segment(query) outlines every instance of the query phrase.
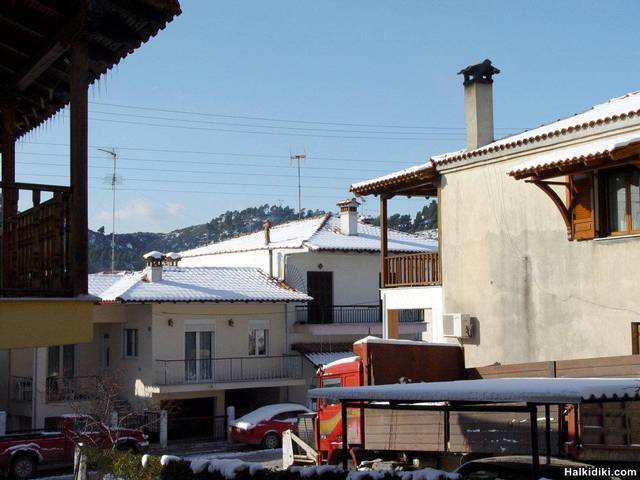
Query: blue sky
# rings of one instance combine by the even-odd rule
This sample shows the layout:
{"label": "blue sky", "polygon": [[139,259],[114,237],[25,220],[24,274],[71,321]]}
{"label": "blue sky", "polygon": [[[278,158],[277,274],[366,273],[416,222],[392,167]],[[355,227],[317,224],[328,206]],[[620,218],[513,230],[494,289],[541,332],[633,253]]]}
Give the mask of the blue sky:
{"label": "blue sky", "polygon": [[[111,226],[111,194],[103,177],[109,175],[110,158],[96,147],[115,147],[120,157],[117,231],[164,231],[206,221],[224,211],[262,204],[297,204],[296,169],[288,159],[290,152],[304,152],[309,157],[302,166],[303,207],[333,210],[337,201],[348,196],[348,184],[422,162],[430,155],[464,147],[462,82],[457,70],[488,57],[503,71],[494,82],[494,115],[498,137],[567,116],[624,93],[640,89],[640,53],[637,22],[640,12],[639,1],[420,1],[182,0],[183,14],[90,89],[90,227]],[[64,113],[20,142],[17,158],[18,181],[67,184],[68,121]],[[415,212],[425,199],[394,199],[390,211]],[[377,214],[377,201],[369,199],[362,212]]]}

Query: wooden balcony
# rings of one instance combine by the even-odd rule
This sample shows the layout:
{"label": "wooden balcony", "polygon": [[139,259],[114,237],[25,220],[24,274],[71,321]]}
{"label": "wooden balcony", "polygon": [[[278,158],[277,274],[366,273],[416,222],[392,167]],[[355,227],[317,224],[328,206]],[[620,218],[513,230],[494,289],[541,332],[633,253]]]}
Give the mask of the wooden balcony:
{"label": "wooden balcony", "polygon": [[424,286],[441,286],[441,278],[440,261],[438,252],[425,252],[421,253],[388,256],[384,257],[383,282],[382,288]]}
{"label": "wooden balcony", "polygon": [[[21,183],[4,183],[0,184],[5,191],[10,191],[15,198],[16,205],[20,191],[31,191],[32,206],[24,211],[5,216],[2,237],[2,286],[0,296],[5,297],[68,297],[74,294],[72,278],[72,258],[70,244],[70,232],[72,228],[70,205],[71,193],[70,187]],[[41,192],[51,192],[53,197],[41,203]]]}

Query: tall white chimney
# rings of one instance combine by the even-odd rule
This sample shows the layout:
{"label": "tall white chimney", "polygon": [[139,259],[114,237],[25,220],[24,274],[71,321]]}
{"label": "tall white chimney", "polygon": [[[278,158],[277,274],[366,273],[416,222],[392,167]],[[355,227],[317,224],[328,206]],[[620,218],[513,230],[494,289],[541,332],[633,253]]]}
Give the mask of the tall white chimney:
{"label": "tall white chimney", "polygon": [[350,236],[358,234],[357,209],[360,204],[354,198],[342,200],[336,204],[340,210],[340,230],[343,235],[348,235]]}
{"label": "tall white chimney", "polygon": [[485,59],[483,62],[463,68],[458,74],[464,75],[464,102],[467,143],[467,150],[477,149],[494,141],[493,106],[492,86],[493,82],[492,76],[497,74],[501,71],[494,67],[489,59]]}
{"label": "tall white chimney", "polygon": [[157,282],[162,280],[162,273],[163,265],[165,262],[166,256],[162,253],[158,251],[151,251],[143,255],[145,266],[144,272],[145,274],[145,280],[149,282]]}

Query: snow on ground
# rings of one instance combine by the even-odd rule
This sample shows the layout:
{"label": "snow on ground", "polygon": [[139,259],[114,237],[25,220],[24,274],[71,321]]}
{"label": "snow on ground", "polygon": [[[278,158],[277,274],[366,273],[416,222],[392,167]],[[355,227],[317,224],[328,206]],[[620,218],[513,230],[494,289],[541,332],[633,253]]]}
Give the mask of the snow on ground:
{"label": "snow on ground", "polygon": [[[186,460],[195,461],[230,459],[239,459],[245,462],[255,462],[260,463],[267,468],[281,467],[282,463],[282,449],[262,450],[244,450],[192,454],[180,456]],[[65,470],[44,471],[37,474],[35,478],[39,480],[73,480],[73,476],[70,469],[63,469]]]}

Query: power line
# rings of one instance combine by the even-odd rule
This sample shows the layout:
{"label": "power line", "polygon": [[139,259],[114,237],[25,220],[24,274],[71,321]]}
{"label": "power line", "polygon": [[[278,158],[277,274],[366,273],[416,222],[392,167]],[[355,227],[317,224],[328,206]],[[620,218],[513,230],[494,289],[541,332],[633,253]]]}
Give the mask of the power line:
{"label": "power line", "polygon": [[[95,121],[111,123],[152,127],[179,129],[194,131],[211,131],[215,132],[260,135],[280,136],[291,137],[289,136],[302,137],[324,138],[357,140],[392,140],[422,142],[431,141],[451,141],[451,138],[428,138],[406,137],[401,138],[397,137],[364,136],[358,135],[335,135],[292,133],[266,132],[262,131],[244,130],[202,127],[153,123],[147,122],[139,122],[123,120],[116,120],[99,118],[88,116],[89,121]],[[63,115],[63,118],[68,118],[68,116]]]}
{"label": "power line", "polygon": [[[169,113],[175,113],[189,115],[194,115],[208,117],[225,118],[290,123],[325,125],[329,125],[370,128],[386,128],[409,129],[453,130],[464,130],[465,127],[430,126],[408,125],[371,124],[361,123],[333,122],[295,120],[245,115],[232,115],[203,112],[179,110],[155,107],[128,105],[102,102],[89,101],[90,104],[121,108]],[[496,127],[496,129],[501,130],[507,129],[512,130],[521,129],[518,127]]]}
{"label": "power line", "polygon": [[[167,168],[163,169],[155,168],[129,167],[120,167],[120,170],[128,170],[146,172],[153,172],[160,173],[164,172],[173,173],[201,173],[217,175],[227,175],[242,176],[292,178],[297,178],[297,175],[286,175],[279,173],[256,173],[246,172],[234,173],[211,170],[186,170],[182,168],[178,169],[174,168]],[[30,165],[37,166],[41,165],[53,167],[68,167],[68,165],[64,163],[34,162],[15,162],[19,165]],[[305,178],[311,178],[327,180],[345,180],[345,177],[326,177],[322,175],[306,175]],[[95,168],[110,169],[111,167],[100,165],[90,165],[90,168]]]}
{"label": "power line", "polygon": [[[278,130],[289,130],[319,132],[342,133],[357,133],[370,134],[393,135],[430,135],[430,132],[402,131],[358,130],[348,129],[335,129],[302,127],[295,127],[275,125],[266,125],[226,122],[217,121],[197,120],[172,117],[172,118],[149,115],[128,114],[128,113],[92,110],[90,114],[110,115],[124,117],[157,120],[175,121],[199,124],[231,126],[236,127],[263,128]],[[449,135],[457,138],[461,138],[465,136],[465,132],[459,132],[437,131],[437,135]]]}
{"label": "power line", "polygon": [[[181,164],[209,165],[265,168],[273,168],[292,167],[291,165],[265,164],[258,164],[231,162],[216,162],[194,161],[171,160],[152,158],[142,158],[126,157],[118,156],[122,160],[127,160],[145,162],[158,163]],[[362,172],[362,168],[323,167],[312,167],[310,166],[306,169],[319,170],[328,170]],[[68,158],[68,154],[57,154],[45,152],[19,152],[23,155],[45,156],[43,157],[51,156]],[[387,173],[390,169],[367,169],[367,172],[374,172]],[[98,157],[88,157],[92,160],[100,159]]]}
{"label": "power line", "polygon": [[[197,180],[171,180],[171,183],[186,184],[222,185],[247,186],[272,187],[275,188],[299,188],[295,185],[277,184],[254,183],[238,182],[216,182]],[[127,182],[132,181],[151,183],[161,183],[166,184],[167,180],[163,179],[135,178],[127,177]],[[38,172],[18,172],[23,175],[37,175],[45,177],[64,178],[69,178],[65,175],[49,174],[42,174]],[[313,189],[338,190],[344,191],[346,188],[326,186],[317,186],[307,185],[306,188]],[[104,179],[104,177],[90,176],[89,179],[96,180]]]}
{"label": "power line", "polygon": [[[282,154],[262,154],[234,152],[215,152],[209,151],[185,150],[149,148],[132,146],[126,147],[119,146],[118,149],[120,150],[143,151],[148,152],[184,154],[197,155],[228,156],[265,158],[273,158],[282,159]],[[410,165],[416,162],[386,160],[358,159],[339,157],[332,157],[309,155],[308,159],[319,160],[349,162],[378,163],[390,164],[391,163],[401,163]],[[67,143],[40,142],[24,141],[20,143],[37,145],[60,146],[66,147],[71,146]],[[105,148],[107,147],[90,145],[90,148]],[[64,156],[68,156],[66,153]]]}

